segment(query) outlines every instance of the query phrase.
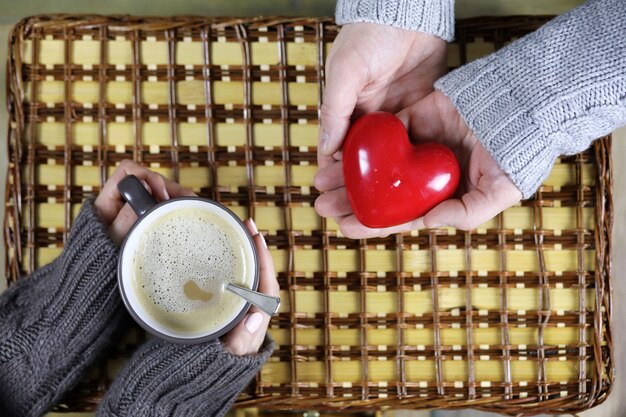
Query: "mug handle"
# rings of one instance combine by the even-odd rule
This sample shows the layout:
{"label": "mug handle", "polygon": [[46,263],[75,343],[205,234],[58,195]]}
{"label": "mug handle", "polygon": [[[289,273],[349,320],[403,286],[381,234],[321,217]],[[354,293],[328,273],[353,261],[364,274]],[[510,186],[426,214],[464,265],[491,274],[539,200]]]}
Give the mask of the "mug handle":
{"label": "mug handle", "polygon": [[134,175],[130,174],[118,183],[118,189],[122,196],[129,204],[138,217],[140,217],[158,203],[151,194],[146,189],[141,181]]}

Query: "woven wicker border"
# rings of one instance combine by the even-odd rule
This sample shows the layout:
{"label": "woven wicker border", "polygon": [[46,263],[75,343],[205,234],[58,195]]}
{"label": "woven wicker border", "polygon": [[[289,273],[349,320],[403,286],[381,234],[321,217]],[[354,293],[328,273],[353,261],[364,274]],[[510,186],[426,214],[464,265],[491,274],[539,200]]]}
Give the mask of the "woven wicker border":
{"label": "woven wicker border", "polygon": [[[549,387],[538,385],[538,394],[512,400],[510,387],[502,393],[487,397],[477,396],[473,371],[470,366],[469,388],[464,388],[466,395],[459,399],[441,385],[442,351],[436,352],[438,384],[423,389],[407,385],[403,367],[404,347],[399,339],[397,360],[401,369],[399,382],[394,394],[372,398],[373,389],[365,385],[350,398],[339,396],[332,384],[320,385],[317,395],[303,394],[296,382],[281,389],[281,395],[271,395],[259,384],[250,388],[238,401],[238,406],[256,406],[266,409],[366,410],[379,409],[472,408],[514,415],[527,415],[546,412],[560,413],[581,411],[602,403],[609,394],[614,379],[612,334],[611,263],[611,235],[613,216],[611,155],[610,137],[594,142],[593,152],[574,156],[579,185],[582,164],[590,158],[594,158],[597,168],[595,189],[577,186],[577,202],[595,194],[595,233],[593,240],[596,251],[595,283],[597,308],[593,316],[592,353],[581,347],[579,356],[595,358],[595,369],[590,383],[575,383],[576,393],[561,397],[550,394]],[[15,26],[10,36],[7,81],[10,121],[8,137],[9,172],[6,191],[5,243],[7,250],[7,280],[10,285],[26,271],[34,269],[34,249],[39,243],[33,227],[27,230],[19,223],[25,210],[22,202],[34,200],[35,184],[23,182],[21,169],[34,170],[35,149],[26,139],[25,125],[28,117],[36,114],[36,106],[25,107],[24,81],[27,77],[21,55],[25,40],[37,30],[53,30],[64,34],[78,30],[96,30],[105,35],[110,27],[130,33],[159,32],[172,43],[177,30],[194,28],[205,34],[218,29],[233,30],[246,51],[248,30],[264,26],[277,27],[284,52],[285,26],[303,25],[315,28],[315,38],[318,43],[332,40],[338,31],[331,19],[291,18],[261,18],[245,19],[186,17],[156,18],[144,17],[81,15],[54,15],[27,18]],[[465,45],[480,37],[494,44],[496,48],[537,28],[547,20],[547,16],[503,18],[476,18],[459,21],[457,25],[457,41],[461,62],[467,62]],[[98,384],[80,387],[69,395],[59,408],[70,411],[94,410],[108,383],[106,368],[101,368]],[[317,67],[320,92],[322,86],[324,54],[321,47]],[[524,203],[537,209],[545,203],[541,189],[535,198]],[[403,235],[380,240],[382,244],[402,244]],[[84,196],[72,195],[69,189],[63,195],[63,201],[69,206],[72,200]],[[30,203],[26,217],[31,225],[35,223],[35,213]],[[68,167],[73,157],[70,147],[66,146],[64,161]],[[31,251],[30,264],[24,266],[22,248]],[[534,233],[534,242],[539,248],[543,241],[543,233]],[[119,348],[116,354],[124,356],[130,353],[127,348]],[[354,242],[353,247],[366,250],[365,242]],[[276,319],[296,322],[292,314]],[[242,78],[249,81],[251,71],[246,67]],[[116,161],[103,160],[103,179],[106,166]],[[586,313],[580,313],[580,323],[587,323]],[[175,166],[179,161],[179,153],[171,155]],[[251,108],[249,93],[243,110]],[[546,274],[541,288],[549,288]],[[585,244],[585,237],[579,233],[579,244]],[[69,226],[71,221],[68,210],[65,225]],[[437,232],[430,232],[430,239],[437,239]],[[65,184],[70,184],[70,173],[68,169]],[[404,324],[404,318],[398,316],[398,323]],[[284,118],[287,111],[284,106],[281,110]],[[68,226],[60,238],[66,238]],[[330,239],[327,233],[324,238],[327,245]],[[468,350],[468,358],[474,354],[473,350]],[[282,278],[281,284],[286,284],[288,278]],[[292,362],[298,353],[292,351]],[[65,113],[72,108],[66,103]],[[100,162],[105,154],[97,154]],[[35,178],[32,170],[27,177]],[[539,260],[544,259],[538,248]],[[329,262],[325,251],[324,262]],[[471,238],[469,234],[464,234],[466,240]],[[328,276],[323,281],[328,286]],[[281,72],[283,82],[286,74]],[[141,156],[134,152],[135,159]],[[503,234],[496,239],[505,239]],[[325,301],[328,305],[328,290]]]}

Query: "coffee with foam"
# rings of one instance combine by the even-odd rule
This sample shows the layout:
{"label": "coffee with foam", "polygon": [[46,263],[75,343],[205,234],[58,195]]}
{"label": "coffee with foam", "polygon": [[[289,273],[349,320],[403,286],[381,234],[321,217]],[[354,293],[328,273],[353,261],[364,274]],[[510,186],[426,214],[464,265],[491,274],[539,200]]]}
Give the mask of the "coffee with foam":
{"label": "coffee with foam", "polygon": [[182,207],[164,214],[152,222],[140,236],[132,258],[133,281],[132,286],[138,301],[146,313],[163,326],[179,334],[199,334],[221,326],[241,310],[243,301],[233,294],[224,291],[225,285],[230,282],[246,286],[245,278],[250,274],[246,270],[250,254],[241,235],[235,232],[232,226],[217,214],[198,207]]}

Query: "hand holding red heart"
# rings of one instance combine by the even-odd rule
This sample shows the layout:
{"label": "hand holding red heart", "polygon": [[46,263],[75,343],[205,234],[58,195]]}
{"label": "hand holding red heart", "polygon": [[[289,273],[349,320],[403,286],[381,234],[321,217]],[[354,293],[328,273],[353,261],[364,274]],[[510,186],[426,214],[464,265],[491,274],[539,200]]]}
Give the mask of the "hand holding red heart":
{"label": "hand holding red heart", "polygon": [[[390,234],[424,227],[453,226],[465,230],[475,228],[505,209],[513,205],[521,199],[521,193],[508,177],[495,162],[462,119],[449,99],[440,92],[434,92],[400,112],[398,116],[407,127],[409,134],[413,141],[436,141],[449,147],[454,153],[461,167],[461,180],[454,198],[441,202],[424,216],[393,227],[383,228],[368,228],[357,220],[350,205],[344,182],[342,161],[337,161],[321,169],[315,177],[314,184],[323,193],[315,202],[316,211],[322,216],[335,218],[345,236],[352,238],[363,238],[382,237]],[[389,149],[389,154],[394,153],[395,149]]]}
{"label": "hand holding red heart", "polygon": [[341,148],[343,139],[350,125],[351,117],[380,110],[395,113],[424,97],[433,91],[433,83],[446,72],[446,42],[439,37],[417,31],[411,31],[374,23],[354,23],[344,25],[334,41],[326,62],[325,77],[325,87],[321,112],[320,146],[318,156],[318,164],[321,169],[334,162],[333,154]]}
{"label": "hand holding red heart", "polygon": [[393,226],[407,222],[422,216],[439,203],[453,195],[459,183],[460,169],[454,154],[444,145],[434,142],[411,143],[403,123],[394,114],[383,112],[374,112],[363,116],[352,125],[346,137],[342,154],[343,171],[346,190],[350,204],[358,220],[366,226],[372,228],[381,228]]}

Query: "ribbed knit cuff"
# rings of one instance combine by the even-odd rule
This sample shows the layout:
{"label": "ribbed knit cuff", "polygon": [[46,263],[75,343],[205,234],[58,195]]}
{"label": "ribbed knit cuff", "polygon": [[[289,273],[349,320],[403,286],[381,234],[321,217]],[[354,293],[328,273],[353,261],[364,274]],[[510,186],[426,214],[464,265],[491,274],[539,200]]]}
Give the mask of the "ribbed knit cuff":
{"label": "ribbed knit cuff", "polygon": [[457,69],[436,82],[434,87],[448,96],[462,117],[497,163],[509,176],[522,193],[524,198],[529,198],[547,177],[557,157],[578,153],[588,148],[594,139],[609,133],[626,121],[626,43],[617,41],[624,38],[626,31],[626,3],[622,0],[598,0],[589,2],[553,20],[538,30],[495,53]]}
{"label": "ribbed knit cuff", "polygon": [[408,30],[417,31],[437,36],[447,41],[451,41],[454,36],[454,0],[338,0],[336,7],[336,22],[341,25],[352,23],[368,22],[382,24]]}
{"label": "ribbed knit cuff", "polygon": [[53,405],[78,382],[89,366],[111,341],[125,315],[116,284],[117,247],[109,238],[103,225],[95,213],[92,202],[86,201],[72,228],[69,239],[60,257],[31,276],[23,279],[8,289],[0,298],[0,415],[40,416]]}
{"label": "ribbed knit cuff", "polygon": [[[511,179],[521,192],[524,199],[531,197],[536,190],[547,177],[556,159],[561,153],[553,136],[543,133],[532,113],[533,107],[529,108],[516,95],[517,89],[523,87],[511,85],[507,76],[511,73],[506,62],[494,55],[484,60],[478,61],[451,73],[436,82],[435,89],[441,91],[449,97],[467,124],[501,168]],[[520,78],[528,77],[528,73]]]}
{"label": "ribbed knit cuff", "polygon": [[150,340],[138,350],[110,388],[97,411],[97,417],[157,417],[186,416],[211,417],[222,416],[227,412],[237,397],[271,355],[274,343],[267,337],[259,352],[253,355],[235,356],[224,350],[222,343],[218,340],[196,345],[176,344],[157,339]]}

